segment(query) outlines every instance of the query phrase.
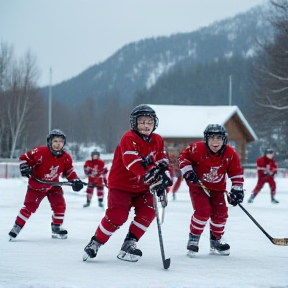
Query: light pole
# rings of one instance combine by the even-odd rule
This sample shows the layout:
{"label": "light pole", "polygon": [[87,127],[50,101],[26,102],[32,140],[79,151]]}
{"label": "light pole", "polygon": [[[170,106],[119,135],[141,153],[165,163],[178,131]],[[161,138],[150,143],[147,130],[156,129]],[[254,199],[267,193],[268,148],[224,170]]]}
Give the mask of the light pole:
{"label": "light pole", "polygon": [[52,119],[51,115],[53,114],[51,113],[52,107],[52,68],[50,68],[49,86],[49,92],[48,109],[48,133],[50,133],[51,129],[51,125]]}
{"label": "light pole", "polygon": [[230,74],[229,79],[229,106],[233,105],[232,104],[232,77]]}

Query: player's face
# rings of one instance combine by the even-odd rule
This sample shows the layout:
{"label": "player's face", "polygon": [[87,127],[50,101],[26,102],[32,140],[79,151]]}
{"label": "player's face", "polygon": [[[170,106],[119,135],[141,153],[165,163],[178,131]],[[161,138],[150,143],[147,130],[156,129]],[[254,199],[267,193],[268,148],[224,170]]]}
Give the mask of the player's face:
{"label": "player's face", "polygon": [[97,160],[99,158],[98,154],[92,154],[92,158],[93,160]]}
{"label": "player's face", "polygon": [[224,143],[222,136],[218,135],[213,135],[208,138],[208,145],[211,151],[214,151],[212,152],[216,153],[220,150],[223,145],[223,141]]}
{"label": "player's face", "polygon": [[266,154],[266,157],[270,159],[272,159],[274,157],[274,153],[268,153],[270,154]]}
{"label": "player's face", "polygon": [[64,139],[61,137],[55,137],[52,139],[52,143],[51,145],[53,150],[55,151],[59,151],[63,149],[64,143]]}
{"label": "player's face", "polygon": [[143,135],[148,137],[152,132],[154,128],[155,123],[153,118],[148,116],[139,116],[137,120],[137,128],[139,132],[139,133],[143,134]]}

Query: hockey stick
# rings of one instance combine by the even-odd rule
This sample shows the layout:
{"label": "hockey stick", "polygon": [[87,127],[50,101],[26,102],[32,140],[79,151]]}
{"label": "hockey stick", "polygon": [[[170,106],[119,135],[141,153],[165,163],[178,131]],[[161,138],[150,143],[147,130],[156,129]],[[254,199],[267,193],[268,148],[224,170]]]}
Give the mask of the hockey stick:
{"label": "hockey stick", "polygon": [[166,188],[164,192],[159,198],[159,203],[160,201],[162,209],[161,222],[161,226],[164,222],[165,212],[165,208],[168,204],[167,193]]}
{"label": "hockey stick", "polygon": [[[36,181],[40,183],[45,184],[56,187],[67,186],[73,186],[73,183],[68,181],[60,182],[54,182],[43,180],[38,178],[32,174],[31,177],[35,179]],[[96,187],[96,185],[88,183],[81,181],[83,184],[84,185],[90,187]]]}
{"label": "hockey stick", "polygon": [[274,238],[267,233],[261,226],[252,216],[239,202],[238,205],[244,212],[256,225],[264,234],[273,244],[281,246],[288,246],[288,238]]}
{"label": "hockey stick", "polygon": [[[263,228],[248,211],[239,203],[238,204],[238,205],[244,212],[254,223],[264,234],[273,244],[281,246],[288,246],[288,238],[274,238],[267,233]],[[207,195],[210,196],[210,192],[200,180],[198,180],[198,182],[200,186]],[[227,191],[226,192],[227,194]]]}
{"label": "hockey stick", "polygon": [[161,229],[161,225],[159,216],[159,212],[157,204],[157,199],[156,192],[152,190],[151,191],[153,195],[153,200],[154,206],[157,222],[158,233],[160,246],[161,253],[163,265],[164,269],[168,269],[170,266],[170,262],[171,262],[170,258],[166,259],[165,260],[165,255],[163,241]]}

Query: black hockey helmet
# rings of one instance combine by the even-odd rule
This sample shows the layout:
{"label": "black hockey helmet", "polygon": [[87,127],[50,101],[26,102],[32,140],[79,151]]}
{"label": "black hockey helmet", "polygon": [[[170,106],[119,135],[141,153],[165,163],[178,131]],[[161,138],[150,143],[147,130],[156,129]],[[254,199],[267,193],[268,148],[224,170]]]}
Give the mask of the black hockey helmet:
{"label": "black hockey helmet", "polygon": [[[64,133],[59,129],[53,129],[47,136],[47,145],[49,148],[52,154],[56,156],[60,156],[62,155],[62,151],[64,147],[66,144],[66,137]],[[52,141],[54,137],[61,137],[64,141],[64,145],[62,149],[58,151],[53,150],[52,147]]]}
{"label": "black hockey helmet", "polygon": [[91,157],[92,159],[94,155],[97,155],[99,160],[100,156],[100,152],[96,149],[94,149],[91,153]]}
{"label": "black hockey helmet", "polygon": [[141,105],[136,106],[132,111],[130,115],[130,126],[132,130],[137,130],[137,118],[140,116],[148,116],[153,118],[154,120],[154,127],[153,132],[158,126],[159,121],[156,114],[156,113],[150,106],[145,104],[141,104]]}
{"label": "black hockey helmet", "polygon": [[271,154],[275,153],[273,152],[275,151],[271,148],[266,148],[264,152],[264,155]]}
{"label": "black hockey helmet", "polygon": [[207,147],[210,151],[210,149],[208,145],[208,141],[209,137],[216,135],[217,135],[221,136],[223,140],[223,144],[221,148],[217,153],[220,154],[223,152],[228,142],[228,137],[226,129],[225,130],[224,126],[217,124],[209,124],[206,128],[204,132],[204,140]]}

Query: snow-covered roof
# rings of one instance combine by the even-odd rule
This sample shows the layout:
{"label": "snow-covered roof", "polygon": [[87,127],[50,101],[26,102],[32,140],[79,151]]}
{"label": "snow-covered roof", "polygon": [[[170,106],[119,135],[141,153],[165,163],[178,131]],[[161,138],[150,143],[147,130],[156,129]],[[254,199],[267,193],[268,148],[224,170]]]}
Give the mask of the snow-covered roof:
{"label": "snow-covered roof", "polygon": [[238,106],[199,106],[177,105],[161,105],[147,104],[154,109],[159,119],[159,126],[155,132],[165,138],[202,138],[205,128],[210,124],[219,124],[225,126],[226,122],[236,113],[247,130],[256,141],[257,137],[253,130],[243,115]]}

